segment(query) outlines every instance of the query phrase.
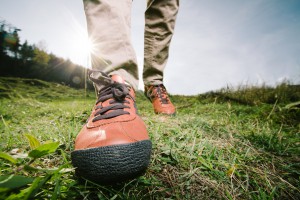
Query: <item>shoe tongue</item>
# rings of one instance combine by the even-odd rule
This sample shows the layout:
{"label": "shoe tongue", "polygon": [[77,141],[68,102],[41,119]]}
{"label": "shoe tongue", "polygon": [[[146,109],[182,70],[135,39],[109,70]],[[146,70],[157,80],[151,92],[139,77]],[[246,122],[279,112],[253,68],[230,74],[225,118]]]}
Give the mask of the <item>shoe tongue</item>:
{"label": "shoe tongue", "polygon": [[121,76],[117,75],[112,75],[111,78],[113,81],[120,83],[125,84],[125,82],[123,78]]}

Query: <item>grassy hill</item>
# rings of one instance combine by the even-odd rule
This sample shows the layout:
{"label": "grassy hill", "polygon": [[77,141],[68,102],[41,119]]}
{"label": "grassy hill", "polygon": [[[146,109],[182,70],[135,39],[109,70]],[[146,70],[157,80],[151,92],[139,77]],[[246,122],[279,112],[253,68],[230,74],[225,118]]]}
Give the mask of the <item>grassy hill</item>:
{"label": "grassy hill", "polygon": [[[76,178],[70,160],[70,153],[73,148],[75,137],[88,117],[95,100],[94,92],[74,89],[62,85],[32,79],[0,78],[0,153],[0,199],[24,199],[28,198],[41,199],[300,199],[300,91],[299,86],[290,86],[286,84],[282,84],[275,88],[263,87],[255,87],[241,88],[237,90],[225,89],[196,96],[170,96],[177,108],[177,117],[158,116],[153,113],[152,106],[141,92],[137,92],[138,109],[147,126],[153,145],[151,164],[145,175],[134,180],[112,186],[97,185],[88,181],[81,181]],[[42,145],[46,150],[33,153],[34,149],[41,149]]]}

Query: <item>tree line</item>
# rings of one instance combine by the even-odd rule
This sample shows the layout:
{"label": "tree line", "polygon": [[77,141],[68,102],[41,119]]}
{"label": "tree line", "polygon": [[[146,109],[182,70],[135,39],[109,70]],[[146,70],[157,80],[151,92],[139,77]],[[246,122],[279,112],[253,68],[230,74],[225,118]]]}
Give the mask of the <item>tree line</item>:
{"label": "tree line", "polygon": [[[35,44],[29,44],[27,40],[21,44],[19,33],[21,30],[11,25],[5,21],[0,21],[0,76],[4,76],[28,78],[34,78],[52,82],[62,83],[68,85],[72,87],[83,88],[85,84],[85,68],[79,65],[74,64],[70,60],[61,58],[57,56],[52,53],[47,53],[46,49],[43,43]],[[92,87],[90,83],[88,83],[88,87]]]}

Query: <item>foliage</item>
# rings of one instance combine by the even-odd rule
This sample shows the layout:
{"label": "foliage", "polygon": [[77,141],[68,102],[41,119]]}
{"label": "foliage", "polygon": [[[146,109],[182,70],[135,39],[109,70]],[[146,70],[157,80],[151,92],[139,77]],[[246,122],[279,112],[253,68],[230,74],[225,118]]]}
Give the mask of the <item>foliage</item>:
{"label": "foliage", "polygon": [[[27,134],[25,135],[29,142],[31,148],[28,154],[20,154],[16,153],[12,156],[6,153],[0,152],[0,158],[1,158],[7,161],[6,165],[4,168],[9,175],[0,175],[0,190],[1,194],[0,197],[7,199],[26,199],[30,199],[34,198],[41,188],[52,178],[56,178],[66,171],[66,167],[70,164],[64,164],[57,168],[47,169],[39,167],[34,167],[34,164],[38,162],[37,160],[45,156],[47,156],[55,152],[59,146],[59,142],[48,142],[42,145],[33,135]],[[36,176],[28,176],[28,172],[34,172]],[[6,167],[9,166],[9,169]],[[14,191],[18,191],[17,193]]]}
{"label": "foliage", "polygon": [[26,41],[21,45],[20,52],[21,58],[24,64],[26,64],[28,62],[33,60],[34,56],[34,50],[33,46],[29,45],[27,41]]}
{"label": "foliage", "polygon": [[236,88],[231,88],[229,87],[199,95],[199,99],[203,98],[204,99],[212,99],[217,102],[228,101],[241,104],[252,105],[271,104],[280,103],[282,104],[296,101],[300,99],[300,85],[294,85],[288,81],[284,81],[277,85],[275,88],[264,84],[260,86],[252,86],[242,85]]}
{"label": "foliage", "polygon": [[21,30],[15,27],[9,26],[9,30],[6,30],[6,26],[7,26],[5,21],[1,21],[0,24],[0,55],[10,54],[9,53],[13,54],[16,59],[18,56],[18,50],[20,45],[20,41],[18,33]]}
{"label": "foliage", "polygon": [[35,46],[33,51],[34,53],[33,61],[39,65],[42,66],[47,66],[48,63],[50,59],[50,57],[45,51],[40,49],[36,47]]}
{"label": "foliage", "polygon": [[[238,90],[227,91],[226,95],[232,99],[225,99],[223,94],[215,92],[213,96],[206,94],[195,96],[170,96],[177,107],[177,117],[170,117],[154,114],[151,105],[141,92],[137,92],[137,104],[139,112],[146,124],[153,144],[151,163],[145,175],[135,179],[113,185],[99,185],[76,177],[70,161],[70,152],[72,151],[75,137],[88,117],[95,100],[93,92],[72,89],[65,86],[33,79],[7,78],[0,78],[0,152],[0,181],[7,184],[4,189],[0,189],[0,199],[11,198],[11,199],[31,197],[35,199],[299,199],[300,157],[299,139],[300,129],[299,121],[300,117],[299,100],[293,100],[291,92],[295,86],[280,86],[266,90],[262,87],[263,95],[284,94],[284,100],[279,96],[271,103],[253,94],[261,94],[258,87],[254,89],[252,94],[249,86],[246,93]],[[240,93],[247,94],[247,103],[245,97]],[[37,154],[29,153],[38,150]],[[46,144],[50,144],[52,148],[48,148]],[[49,149],[44,152],[40,149]]]}
{"label": "foliage", "polygon": [[[28,44],[26,40],[22,45],[20,42],[19,35],[18,34],[21,30],[8,24],[7,22],[1,20],[0,25],[0,76],[14,77],[31,78],[35,78],[52,82],[63,83],[72,87],[81,88],[86,87],[85,83],[86,75],[86,69],[81,66],[72,63],[71,61],[60,58],[53,54],[48,53],[45,47],[45,43],[41,42],[35,45]],[[92,84],[88,81],[88,88],[92,88]]]}

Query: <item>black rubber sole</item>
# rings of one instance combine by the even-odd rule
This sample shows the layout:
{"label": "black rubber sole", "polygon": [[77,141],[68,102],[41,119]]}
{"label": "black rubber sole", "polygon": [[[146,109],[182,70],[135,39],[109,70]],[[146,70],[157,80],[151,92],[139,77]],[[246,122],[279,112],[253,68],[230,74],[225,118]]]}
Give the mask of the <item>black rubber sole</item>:
{"label": "black rubber sole", "polygon": [[97,148],[93,148],[82,150],[76,150],[71,153],[71,157],[73,166],[75,167],[76,175],[80,176],[97,183],[113,183],[122,181],[136,177],[142,175],[146,170],[149,164],[151,154],[152,144],[150,140],[142,140],[134,143],[101,147]]}

